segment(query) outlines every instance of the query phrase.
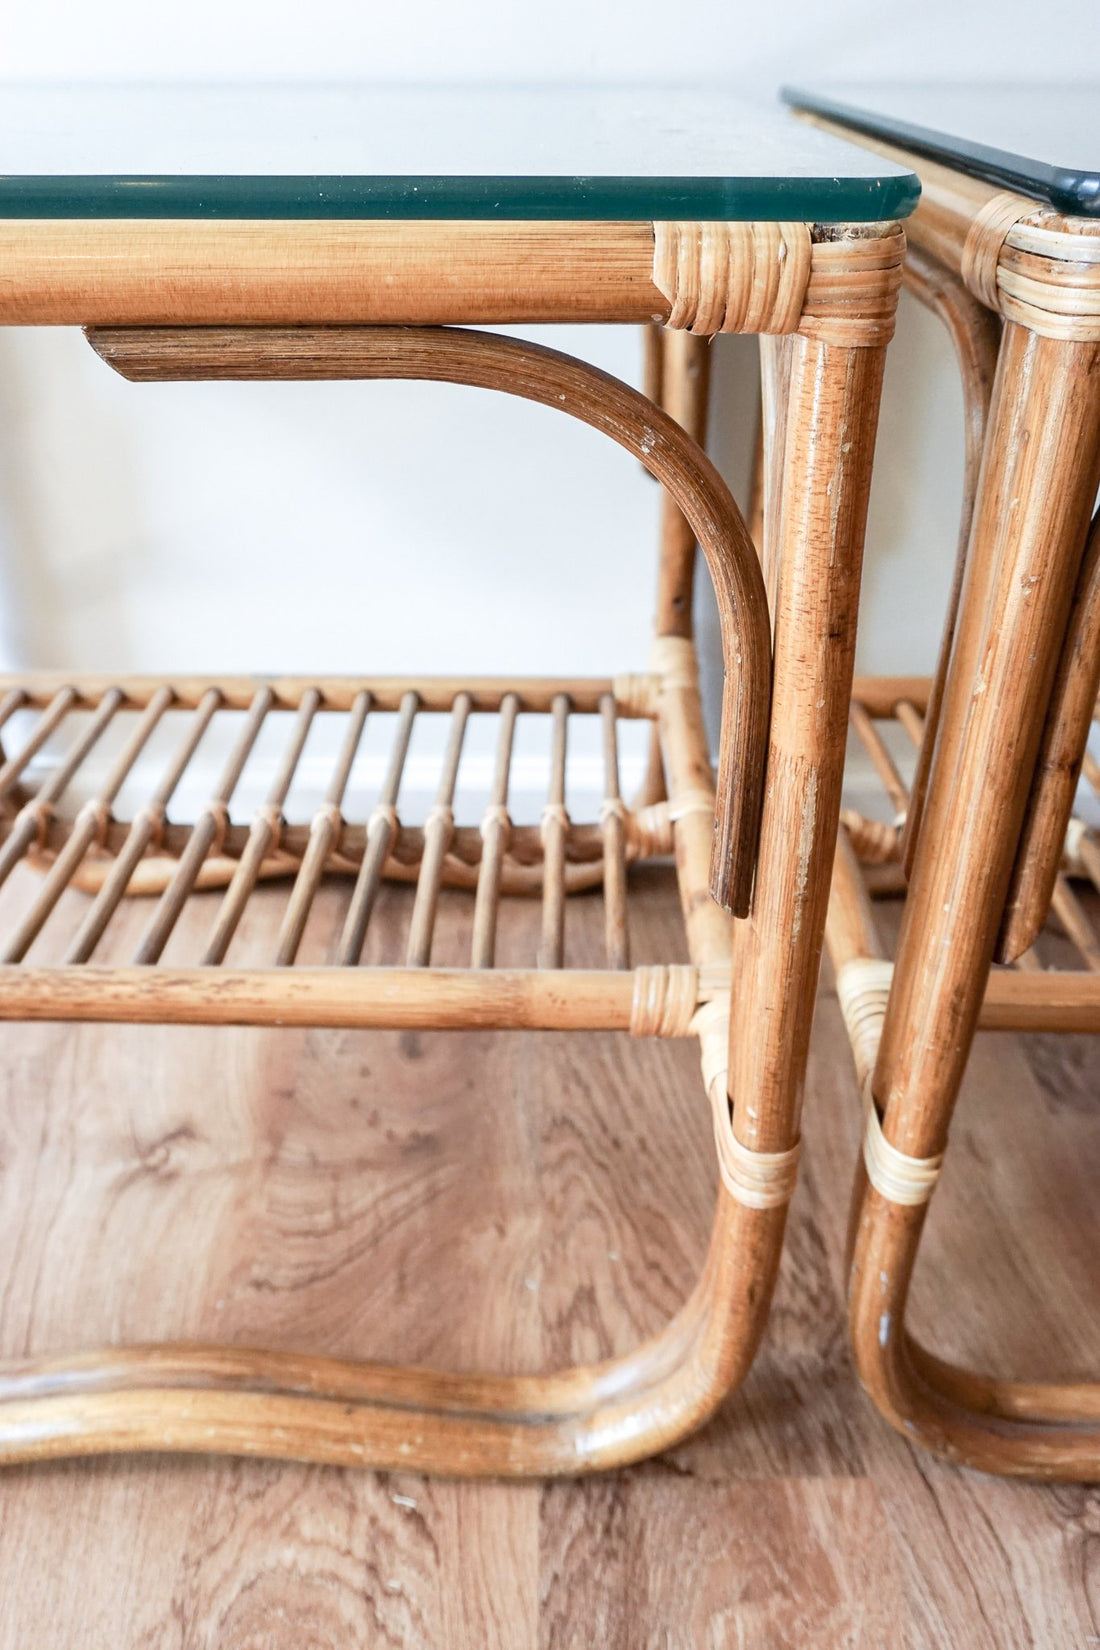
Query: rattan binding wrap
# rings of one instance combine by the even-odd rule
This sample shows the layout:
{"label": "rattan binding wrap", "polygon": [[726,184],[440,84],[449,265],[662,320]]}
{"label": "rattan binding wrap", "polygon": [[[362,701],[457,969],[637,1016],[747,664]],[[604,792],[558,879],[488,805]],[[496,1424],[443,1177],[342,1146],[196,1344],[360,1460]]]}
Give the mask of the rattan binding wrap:
{"label": "rattan binding wrap", "polygon": [[868,1178],[876,1190],[890,1202],[904,1206],[918,1206],[928,1202],[941,1170],[943,1154],[921,1160],[901,1152],[886,1140],[872,1090],[872,1078],[893,975],[892,962],[860,957],[846,962],[837,973],[837,993],[858,1074],[864,1110],[863,1156]]}
{"label": "rattan binding wrap", "polygon": [[998,289],[998,268],[1003,248],[1010,230],[1024,217],[1034,210],[1034,205],[1017,195],[1002,192],[993,196],[976,214],[967,233],[961,255],[961,275],[966,286],[985,307],[995,311],[1001,307]]}
{"label": "rattan binding wrap", "polygon": [[745,1146],[734,1133],[728,1091],[728,1065],[730,1001],[726,994],[705,1003],[694,1015],[690,1027],[699,1040],[704,1083],[711,1101],[717,1157],[722,1182],[732,1197],[746,1207],[761,1210],[783,1207],[789,1202],[795,1187],[801,1147],[800,1142],[783,1152],[757,1152]]}
{"label": "rattan binding wrap", "polygon": [[811,268],[811,234],[805,224],[716,222],[673,223],[654,223],[654,283],[673,305],[666,325],[709,337],[721,332],[788,333],[798,330]]}
{"label": "rattan binding wrap", "polygon": [[672,305],[665,326],[708,337],[724,331],[777,336],[799,332],[823,342],[849,347],[882,345],[892,336],[904,247],[903,234],[875,235],[863,240],[834,225],[815,236],[807,225],[776,223],[658,223],[654,223],[654,284]]}

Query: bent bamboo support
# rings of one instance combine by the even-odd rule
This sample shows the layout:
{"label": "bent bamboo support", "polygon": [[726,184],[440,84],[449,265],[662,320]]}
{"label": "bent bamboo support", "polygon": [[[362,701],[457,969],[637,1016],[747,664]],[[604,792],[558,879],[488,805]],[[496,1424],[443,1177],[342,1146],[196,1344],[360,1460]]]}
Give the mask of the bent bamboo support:
{"label": "bent bamboo support", "polygon": [[[1038,1383],[997,1379],[946,1362],[922,1346],[904,1327],[908,1290],[927,1207],[938,1176],[943,1153],[919,1159],[898,1152],[886,1141],[870,1090],[894,973],[878,937],[871,906],[851,844],[841,831],[831,892],[827,940],[865,1109],[863,1148],[853,1193],[850,1265],[849,1319],[863,1377],[879,1409],[904,1433],[949,1459],[985,1470],[1025,1476],[1090,1479],[1100,1468],[1100,1382]],[[1026,1003],[1005,1003],[988,989],[980,1023],[996,1030],[1005,1011],[1011,1025],[1027,1024]],[[1100,1030],[1100,991],[1091,990],[1090,1016],[1041,1029]],[[1000,986],[1027,986],[1034,975],[995,975]]]}
{"label": "bent bamboo support", "polygon": [[107,363],[131,381],[413,379],[459,383],[517,395],[581,419],[629,450],[664,487],[689,523],[707,561],[719,609],[726,669],[711,885],[716,901],[737,916],[750,907],[763,786],[763,761],[767,735],[771,645],[766,602],[755,551],[732,495],[708,459],[677,423],[634,390],[597,369],[541,346],[458,328],[160,329],[87,332],[90,343]]}

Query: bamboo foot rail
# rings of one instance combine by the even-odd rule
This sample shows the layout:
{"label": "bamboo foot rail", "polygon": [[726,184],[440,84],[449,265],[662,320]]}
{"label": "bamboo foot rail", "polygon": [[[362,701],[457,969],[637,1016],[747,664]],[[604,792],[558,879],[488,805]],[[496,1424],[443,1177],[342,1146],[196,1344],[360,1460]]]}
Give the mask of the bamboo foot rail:
{"label": "bamboo foot rail", "polygon": [[[886,1133],[873,1085],[897,967],[888,957],[873,910],[867,878],[887,860],[900,868],[902,832],[854,809],[845,809],[838,840],[826,934],[863,1103],[864,1138],[854,1200],[851,1323],[866,1368],[871,1323],[881,1346],[901,1335],[893,1351],[900,1374],[887,1415],[940,1454],[989,1470],[1044,1477],[1091,1478],[1100,1470],[1100,1383],[1030,1383],[995,1379],[949,1365],[916,1342],[903,1327],[907,1286],[924,1217],[942,1165],[943,1153],[898,1148]],[[991,970],[977,1017],[981,1029],[1100,1033],[1100,933],[1072,882],[1084,883],[1084,892],[1100,895],[1100,834],[1073,818],[1052,892],[1050,932],[1011,966]],[[875,745],[862,739],[869,729],[883,746],[882,732],[893,723],[917,746],[934,680],[881,678],[856,680],[853,722],[873,766]],[[1077,968],[1046,966],[1056,928],[1080,960]],[[1100,806],[1100,768],[1086,756],[1085,776]],[[880,814],[897,800],[884,783]],[[880,1386],[871,1391],[884,1408]]]}
{"label": "bamboo foot rail", "polygon": [[[891,225],[812,235],[797,225],[790,261],[774,258],[789,381],[772,530],[771,612],[755,550],[731,496],[689,432],[638,393],[555,352],[481,333],[387,328],[161,330],[95,334],[94,347],[129,378],[425,377],[486,386],[532,398],[595,425],[633,453],[667,489],[661,609],[650,672],[605,680],[29,678],[0,682],[0,719],[24,726],[0,775],[0,855],[17,928],[0,975],[0,1017],[271,1025],[597,1029],[698,1038],[720,1181],[709,1255],[693,1295],[659,1336],[619,1359],[541,1376],[466,1376],[265,1351],[198,1346],[112,1347],[0,1366],[0,1463],[141,1449],[212,1451],[463,1474],[558,1475],[629,1462],[672,1443],[703,1422],[750,1365],[764,1327],[798,1162],[801,1091],[837,822],[865,517],[885,344],[891,331],[902,243]],[[681,225],[659,266],[680,324],[763,325],[738,270],[746,234],[730,239],[720,306],[690,267],[707,249]],[[653,855],[674,855],[689,961],[634,962],[629,951],[630,866]],[[717,779],[706,747],[689,619],[692,546],[700,544],[718,597],[727,673]],[[451,729],[424,824],[401,821],[402,784],[418,717],[445,713]],[[384,875],[417,883],[403,967],[370,962],[371,915]],[[513,819],[513,762],[520,728],[539,719],[546,734],[548,784],[538,824]],[[276,954],[262,967],[242,966],[247,908],[261,880],[280,873],[289,879]],[[100,967],[94,956],[126,893],[145,887],[158,897],[131,967]],[[432,955],[435,910],[446,883],[472,890],[468,966],[438,967]],[[569,747],[585,717],[599,728],[603,791],[591,819],[576,819],[568,792]],[[605,967],[568,967],[568,899],[588,888],[603,891]],[[540,940],[530,967],[498,966],[500,916],[513,893],[541,898]],[[461,756],[472,720],[496,719],[495,760],[476,818],[463,818]],[[649,723],[660,743],[638,808],[623,802],[621,734],[630,722]],[[336,724],[335,752],[311,814],[295,815],[295,779],[325,721]],[[324,968],[301,962],[318,948],[316,896],[324,878],[343,874],[348,900]],[[392,732],[381,783],[367,807],[355,806],[361,743],[384,716]],[[181,910],[196,899],[216,901],[202,954],[182,967],[173,952]],[[222,761],[210,799],[179,820],[173,801],[207,743]],[[661,399],[684,408],[693,400],[683,375],[702,346],[666,352]],[[258,808],[238,803],[271,730],[282,740]],[[111,729],[125,741],[101,778],[93,758]]]}

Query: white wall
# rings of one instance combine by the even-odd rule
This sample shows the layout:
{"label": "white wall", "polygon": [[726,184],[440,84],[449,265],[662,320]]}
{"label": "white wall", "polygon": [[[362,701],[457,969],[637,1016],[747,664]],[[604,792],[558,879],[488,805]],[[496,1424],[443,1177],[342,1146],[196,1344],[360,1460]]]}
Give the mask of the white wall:
{"label": "white wall", "polygon": [[[450,387],[398,385],[131,387],[111,376],[73,332],[0,333],[1,646],[32,663],[148,667],[604,671],[644,663],[654,561],[656,493],[635,465],[598,437],[544,410]],[[506,0],[419,0],[396,7],[321,0],[306,10],[285,0],[164,8],[107,0],[20,8],[5,17],[0,56],[2,79],[301,78],[727,81],[766,96],[782,80],[846,77],[1024,78],[1035,73],[1034,9],[1016,0],[897,7],[864,0],[825,5],[788,0],[742,9],[712,0],[614,6],[569,0],[537,9]],[[929,666],[953,549],[961,469],[961,400],[946,343],[933,321],[906,304],[891,358],[872,514],[860,665],[873,671]],[[713,452],[736,486],[742,484],[752,421],[752,347],[731,338],[715,344],[718,375]],[[1049,36],[1076,40],[1067,71],[1088,77],[1100,59],[1100,9],[1090,0],[1056,0],[1042,15]],[[626,377],[638,377],[641,343],[634,329],[555,329],[553,341]]]}

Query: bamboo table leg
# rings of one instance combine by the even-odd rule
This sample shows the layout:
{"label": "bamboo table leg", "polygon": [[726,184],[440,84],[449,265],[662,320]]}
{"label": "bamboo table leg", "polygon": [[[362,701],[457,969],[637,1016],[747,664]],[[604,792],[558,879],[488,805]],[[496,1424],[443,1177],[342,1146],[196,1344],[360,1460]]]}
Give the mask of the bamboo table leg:
{"label": "bamboo table leg", "polygon": [[941,724],[874,1076],[865,1158],[875,1185],[862,1184],[851,1279],[850,1321],[859,1373],[876,1404],[905,1436],[968,1464],[1002,1472],[1086,1478],[1100,1474],[1100,1387],[1040,1388],[993,1382],[948,1368],[913,1344],[904,1328],[906,1299],[929,1194],[968,1056],[996,943],[1048,700],[1063,644],[1093,499],[1100,481],[1100,343],[1045,336],[1009,321],[1001,350],[955,650],[946,681]]}

